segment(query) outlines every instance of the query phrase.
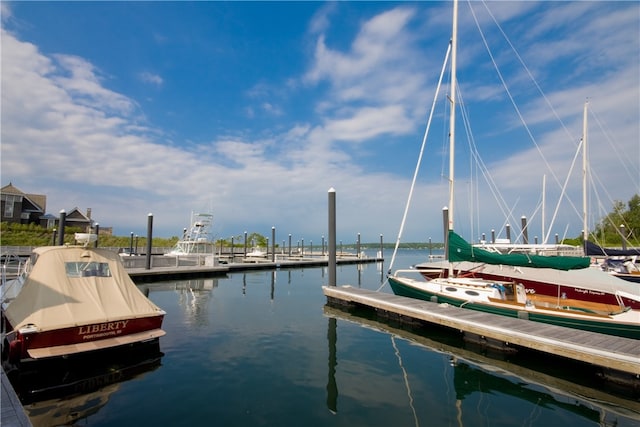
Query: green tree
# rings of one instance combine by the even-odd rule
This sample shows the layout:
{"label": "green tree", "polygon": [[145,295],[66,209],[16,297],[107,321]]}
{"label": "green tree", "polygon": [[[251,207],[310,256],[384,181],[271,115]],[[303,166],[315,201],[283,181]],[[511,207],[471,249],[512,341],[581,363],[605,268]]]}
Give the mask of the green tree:
{"label": "green tree", "polygon": [[267,238],[259,233],[253,232],[247,235],[247,242],[248,246],[256,246],[263,247],[263,248],[267,246]]}
{"label": "green tree", "polygon": [[624,225],[624,236],[628,243],[633,246],[640,246],[640,195],[636,194],[626,203],[619,201],[614,201],[612,211],[607,215],[597,224],[595,229],[592,233],[594,236],[594,240],[611,244],[622,245],[621,225]]}
{"label": "green tree", "polygon": [[[246,242],[248,247],[258,246],[263,248],[267,246],[267,237],[255,232],[247,234]],[[244,235],[233,236],[233,243],[234,247],[243,246],[245,242],[244,241]],[[217,240],[216,244],[221,244],[226,246],[231,245],[231,236],[230,238]]]}

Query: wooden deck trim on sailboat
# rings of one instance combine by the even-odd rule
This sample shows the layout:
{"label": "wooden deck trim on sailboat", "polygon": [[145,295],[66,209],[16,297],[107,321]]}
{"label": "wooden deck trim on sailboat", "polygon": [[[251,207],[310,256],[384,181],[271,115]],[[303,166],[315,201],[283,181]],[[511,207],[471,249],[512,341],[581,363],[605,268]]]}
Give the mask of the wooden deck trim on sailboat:
{"label": "wooden deck trim on sailboat", "polygon": [[538,302],[547,303],[553,305],[567,306],[579,308],[583,308],[587,310],[593,310],[592,314],[605,316],[619,314],[624,312],[620,306],[592,301],[584,301],[573,299],[562,299],[546,295],[539,294],[535,294],[528,297],[533,301],[534,305]]}
{"label": "wooden deck trim on sailboat", "polygon": [[348,286],[324,286],[323,291],[326,297],[350,303],[355,303],[409,317],[494,339],[523,347],[636,375],[640,375],[640,342],[634,339],[612,336],[525,320],[460,308],[445,304],[441,304]]}
{"label": "wooden deck trim on sailboat", "polygon": [[[575,309],[569,309],[557,306],[553,306],[553,302],[542,301],[538,300],[532,300],[535,307],[541,310],[546,310],[550,312],[565,313],[570,312],[579,314],[585,316],[589,316],[603,318],[611,318],[611,314],[579,310],[575,307],[579,307],[579,306],[567,304]],[[526,310],[525,304],[512,300],[507,299],[505,300],[502,299],[489,297],[490,302],[508,305],[517,308],[521,308],[522,310]],[[591,308],[584,307],[588,310],[591,310]],[[549,299],[549,301],[553,301],[553,299]],[[544,304],[550,304],[548,305],[542,305]]]}

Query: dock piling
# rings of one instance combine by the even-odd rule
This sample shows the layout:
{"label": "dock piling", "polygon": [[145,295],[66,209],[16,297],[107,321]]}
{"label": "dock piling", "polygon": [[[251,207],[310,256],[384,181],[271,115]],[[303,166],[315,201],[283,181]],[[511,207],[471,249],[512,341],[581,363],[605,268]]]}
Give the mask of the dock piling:
{"label": "dock piling", "polygon": [[61,209],[60,214],[59,223],[58,242],[58,246],[60,246],[64,245],[65,224],[66,222],[66,211]]}
{"label": "dock piling", "polygon": [[336,193],[334,188],[331,188],[328,193],[328,232],[329,236],[328,241],[328,264],[329,286],[336,286]]}
{"label": "dock piling", "polygon": [[272,246],[271,261],[274,262],[275,260],[275,254],[276,238],[275,236],[276,230],[275,226],[272,226]]}
{"label": "dock piling", "polygon": [[146,269],[149,270],[151,269],[151,264],[152,242],[153,219],[153,213],[148,213],[147,233],[147,237],[146,260]]}

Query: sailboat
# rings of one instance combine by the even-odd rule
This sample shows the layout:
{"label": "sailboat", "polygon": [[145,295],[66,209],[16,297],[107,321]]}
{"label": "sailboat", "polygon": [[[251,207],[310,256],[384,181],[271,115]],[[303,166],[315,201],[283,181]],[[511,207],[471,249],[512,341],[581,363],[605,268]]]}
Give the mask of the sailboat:
{"label": "sailboat", "polygon": [[398,295],[454,305],[458,307],[545,323],[631,338],[640,339],[640,311],[633,310],[623,304],[609,304],[570,298],[561,294],[554,296],[538,294],[527,294],[525,287],[522,283],[508,278],[504,280],[491,280],[454,274],[453,262],[460,261],[483,265],[508,265],[515,268],[528,268],[539,263],[537,270],[564,271],[589,270],[589,259],[582,257],[536,257],[527,254],[505,255],[499,256],[471,246],[455,233],[453,227],[455,121],[456,107],[456,69],[458,1],[453,2],[453,34],[451,40],[451,83],[449,133],[450,144],[449,179],[449,201],[447,241],[448,274],[444,275],[442,265],[437,270],[437,276],[419,273],[428,270],[398,270],[389,274],[388,280],[394,293]]}
{"label": "sailboat", "polygon": [[[617,256],[636,256],[640,255],[640,251],[636,249],[629,249],[625,251],[601,248],[588,240],[587,201],[586,192],[587,158],[587,113],[588,103],[584,104],[582,148],[583,158],[583,240],[585,244],[582,267],[569,269],[553,265],[537,265],[531,262],[515,266],[507,257],[496,256],[489,260],[470,256],[465,258],[457,257],[457,262],[453,267],[458,273],[487,280],[508,281],[516,281],[523,284],[527,293],[567,299],[582,300],[589,302],[619,306],[620,308],[629,307],[635,310],[640,310],[640,289],[637,285],[640,280],[640,273],[635,264],[625,259],[619,261],[609,258],[598,268],[587,268],[586,257]],[[448,276],[451,263],[435,261],[415,265],[426,278]],[[497,252],[505,252],[496,249],[496,245],[473,245],[482,248],[490,248]],[[536,245],[528,245],[526,257],[533,259],[531,247]],[[568,260],[573,258],[564,255],[550,258]]]}

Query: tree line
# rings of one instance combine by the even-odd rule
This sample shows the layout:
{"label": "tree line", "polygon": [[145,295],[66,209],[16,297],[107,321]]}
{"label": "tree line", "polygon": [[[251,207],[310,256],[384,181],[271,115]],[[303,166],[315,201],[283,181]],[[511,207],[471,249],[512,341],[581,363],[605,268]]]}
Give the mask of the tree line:
{"label": "tree line", "polygon": [[[45,228],[37,224],[19,224],[2,222],[0,226],[0,244],[3,246],[45,246],[58,244],[58,237],[52,229]],[[131,244],[131,236],[117,236],[100,234],[99,239],[99,246],[104,247],[124,247],[128,248]],[[81,233],[85,232],[84,228],[79,227],[65,226],[64,244],[75,244],[74,233]],[[158,237],[152,237],[152,245],[155,247],[171,247],[175,245],[179,237],[164,238]],[[136,240],[138,248],[146,247],[147,238],[139,235]]]}

